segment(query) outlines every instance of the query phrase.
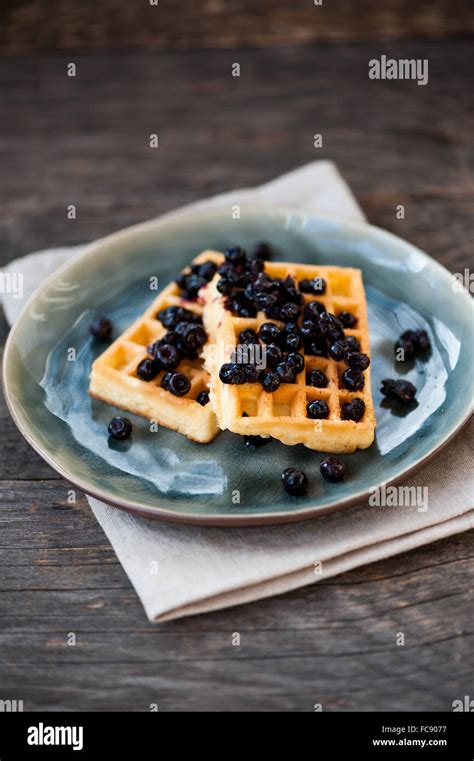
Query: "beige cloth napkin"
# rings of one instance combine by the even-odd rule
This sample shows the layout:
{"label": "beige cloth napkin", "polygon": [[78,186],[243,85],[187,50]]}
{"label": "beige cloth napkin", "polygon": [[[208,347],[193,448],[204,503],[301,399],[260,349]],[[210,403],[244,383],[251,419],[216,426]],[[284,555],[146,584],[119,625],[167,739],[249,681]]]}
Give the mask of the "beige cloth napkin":
{"label": "beige cloth napkin", "polygon": [[[186,526],[149,520],[131,515],[88,497],[92,509],[130,579],[151,621],[163,621],[235,605],[281,593],[474,527],[472,448],[474,426],[471,422],[434,461],[405,482],[405,486],[428,487],[429,506],[426,512],[406,507],[375,507],[364,504],[302,523],[258,528],[219,528]],[[309,164],[255,189],[239,190],[197,203],[200,208],[247,202],[288,205],[319,213],[334,213],[352,220],[364,221],[363,214],[332,162],[321,161]],[[72,256],[80,254],[84,246],[38,252],[12,262],[6,269],[24,274],[24,298],[56,267]],[[11,324],[25,299],[3,298],[5,312]],[[186,213],[187,207],[172,214]]]}

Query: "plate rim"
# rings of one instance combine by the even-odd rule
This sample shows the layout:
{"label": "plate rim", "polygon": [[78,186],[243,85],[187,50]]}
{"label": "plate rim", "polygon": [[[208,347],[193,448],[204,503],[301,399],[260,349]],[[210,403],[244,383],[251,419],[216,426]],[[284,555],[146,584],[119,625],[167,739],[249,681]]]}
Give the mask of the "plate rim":
{"label": "plate rim", "polygon": [[[104,245],[110,245],[131,234],[139,233],[187,214],[200,218],[224,216],[223,208],[216,208],[181,210],[123,228],[88,244],[83,252],[54,270],[33,292],[24,304],[10,330],[5,344],[2,366],[2,383],[7,408],[17,428],[30,445],[59,475],[86,495],[104,502],[127,512],[145,517],[179,524],[217,526],[223,527],[273,525],[308,520],[362,503],[370,496],[371,489],[360,491],[351,496],[318,506],[307,506],[300,509],[254,515],[246,513],[215,515],[205,513],[183,514],[158,506],[148,506],[130,499],[120,499],[107,491],[93,488],[64,469],[41,445],[30,432],[15,406],[7,378],[9,361],[15,335],[21,320],[42,292],[58,277],[75,264],[93,255],[97,256],[96,249]],[[317,219],[340,224],[349,229],[363,231],[368,229],[411,250],[445,275],[452,276],[445,267],[413,244],[388,231],[369,223],[349,220],[339,215],[319,214],[280,205],[255,205],[246,208],[254,215],[260,213]],[[436,446],[394,477],[381,483],[392,485],[398,483],[432,460],[442,449],[454,439],[467,424],[473,414],[472,405],[455,428]],[[467,303],[473,311],[474,303],[465,289],[461,294],[467,298]]]}

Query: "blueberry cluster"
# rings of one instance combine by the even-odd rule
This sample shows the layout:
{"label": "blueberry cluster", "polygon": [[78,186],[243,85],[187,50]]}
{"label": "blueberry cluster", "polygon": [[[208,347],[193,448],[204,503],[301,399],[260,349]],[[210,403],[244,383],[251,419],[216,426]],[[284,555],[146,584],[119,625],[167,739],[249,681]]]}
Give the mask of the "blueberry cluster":
{"label": "blueberry cluster", "polygon": [[181,297],[186,300],[193,301],[197,300],[198,291],[204,286],[212,280],[217,270],[217,265],[213,262],[209,260],[201,264],[194,264],[187,270],[178,276],[175,281],[182,292]]}
{"label": "blueberry cluster", "polygon": [[[207,342],[207,334],[202,325],[202,318],[186,308],[177,306],[170,306],[160,311],[157,317],[168,331],[163,337],[146,348],[150,356],[141,361],[137,368],[137,376],[145,381],[152,381],[161,371],[165,371],[161,385],[176,396],[183,396],[189,392],[191,384],[188,378],[182,373],[175,371],[182,359],[196,359],[202,346]],[[198,402],[203,405],[209,401],[202,394],[207,393],[203,391]]]}
{"label": "blueberry cluster", "polygon": [[398,359],[398,352],[402,349],[402,361],[411,361],[417,356],[427,353],[431,349],[431,345],[429,337],[426,331],[422,330],[406,330],[400,337],[395,344],[395,353]]}
{"label": "blueberry cluster", "polygon": [[417,389],[411,382],[403,380],[386,379],[382,380],[381,393],[386,396],[397,400],[407,404],[411,403],[415,397]]}
{"label": "blueberry cluster", "polygon": [[[216,288],[225,296],[224,307],[239,317],[253,318],[262,310],[268,318],[284,323],[282,327],[273,322],[266,322],[261,325],[258,334],[252,329],[243,330],[239,337],[240,344],[244,346],[260,343],[266,346],[266,370],[259,370],[251,363],[237,362],[239,352],[235,352],[230,361],[220,368],[220,378],[223,383],[236,384],[259,382],[267,392],[277,391],[281,383],[294,383],[297,374],[304,370],[304,355],[298,350],[303,349],[306,355],[330,358],[336,361],[345,361],[347,368],[341,376],[342,386],[353,392],[363,389],[365,380],[363,372],[370,364],[370,357],[360,352],[360,342],[353,336],[345,336],[344,327],[353,327],[358,319],[349,312],[341,312],[338,317],[326,311],[325,304],[315,299],[306,304],[302,293],[323,294],[328,286],[323,278],[303,279],[297,285],[291,276],[284,278],[272,278],[264,270],[263,260],[248,257],[239,246],[225,251],[225,262],[217,269],[220,276]],[[307,374],[307,384],[324,389],[328,379],[319,370]],[[323,405],[308,405],[308,417],[325,417]]]}
{"label": "blueberry cluster", "polygon": [[[281,475],[282,484],[287,493],[292,496],[302,496],[307,492],[308,484],[308,478],[304,472],[290,467],[285,469]],[[320,463],[320,472],[323,479],[333,483],[339,482],[344,479],[345,471],[345,464],[338,458],[327,456]]]}

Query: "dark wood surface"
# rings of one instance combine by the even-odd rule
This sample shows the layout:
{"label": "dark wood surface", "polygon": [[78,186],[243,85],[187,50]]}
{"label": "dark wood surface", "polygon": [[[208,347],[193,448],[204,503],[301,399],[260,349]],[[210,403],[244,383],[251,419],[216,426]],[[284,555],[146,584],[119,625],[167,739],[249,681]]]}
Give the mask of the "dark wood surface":
{"label": "dark wood surface", "polygon": [[[430,58],[430,84],[421,88],[413,82],[369,82],[366,61],[381,52],[378,44],[250,50],[77,55],[78,77],[65,77],[66,55],[2,60],[0,84],[4,102],[0,131],[1,188],[0,263],[49,245],[83,242],[203,196],[239,186],[256,184],[315,158],[334,158],[353,188],[370,220],[420,245],[454,272],[472,266],[472,220],[474,197],[469,45],[464,41],[416,42],[384,44],[386,55]],[[129,582],[82,495],[75,506],[67,505],[67,485],[25,443],[0,403],[1,456],[0,625],[0,698],[24,699],[26,709],[146,710],[154,702],[163,710],[226,709],[312,710],[315,702],[327,710],[451,710],[452,700],[472,692],[472,531],[274,599],[164,625],[149,624]],[[229,75],[232,61],[241,61],[242,75],[237,81]],[[148,135],[160,133],[160,149],[150,153]],[[66,220],[66,205],[77,204],[77,220]],[[406,219],[397,221],[394,208],[401,202],[406,206]],[[313,149],[313,133],[323,133],[323,150]],[[232,632],[241,633],[241,649],[231,647]],[[66,645],[69,631],[77,634],[76,648]],[[0,335],[2,345],[8,330],[1,316]],[[398,632],[406,634],[405,647],[395,644]]]}
{"label": "dark wood surface", "polygon": [[69,0],[48,0],[47,6],[36,0],[2,0],[0,12],[0,51],[7,55],[13,55],[52,50],[148,48],[154,50],[187,50],[191,48],[235,48],[290,45],[306,45],[316,41],[362,41],[419,37],[428,38],[472,35],[474,28],[474,5],[468,0],[323,0],[319,6],[312,0],[206,0],[188,0],[178,3],[167,0],[85,0],[76,3]]}

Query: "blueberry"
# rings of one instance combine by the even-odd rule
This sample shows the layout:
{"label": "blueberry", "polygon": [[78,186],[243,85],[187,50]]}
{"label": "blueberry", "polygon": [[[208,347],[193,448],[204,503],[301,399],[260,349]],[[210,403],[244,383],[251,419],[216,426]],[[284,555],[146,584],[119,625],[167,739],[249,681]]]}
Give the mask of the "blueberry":
{"label": "blueberry", "polygon": [[226,363],[221,366],[219,373],[219,377],[222,383],[236,385],[241,385],[247,382],[245,371],[243,365],[239,365],[235,363]]}
{"label": "blueberry", "polygon": [[342,361],[344,357],[345,351],[345,346],[344,342],[337,341],[329,346],[329,355],[333,360],[338,361]]}
{"label": "blueberry", "polygon": [[259,337],[262,342],[266,344],[275,343],[278,339],[280,335],[280,328],[275,324],[270,322],[266,322],[261,325],[259,331]]}
{"label": "blueberry", "polygon": [[283,357],[281,349],[275,344],[268,344],[265,348],[264,355],[267,367],[274,369],[277,364],[281,362]]}
{"label": "blueberry", "polygon": [[186,347],[187,350],[196,351],[200,349],[207,341],[208,336],[202,325],[191,323],[179,323],[176,327],[176,331],[180,337],[180,341],[179,345]]}
{"label": "blueberry", "polygon": [[341,380],[342,383],[345,388],[351,391],[358,391],[364,388],[365,383],[365,379],[363,373],[358,370],[348,369],[342,373]]}
{"label": "blueberry", "polygon": [[283,322],[292,322],[298,319],[300,315],[300,310],[299,306],[291,302],[287,302],[281,307],[279,312],[280,318]]}
{"label": "blueberry", "polygon": [[242,331],[239,335],[239,343],[246,345],[253,345],[258,343],[258,337],[256,333],[253,329],[247,328]]}
{"label": "blueberry", "polygon": [[128,418],[118,416],[113,418],[108,425],[108,431],[109,435],[115,439],[120,440],[127,439],[130,435],[132,431],[132,424]]}
{"label": "blueberry", "polygon": [[323,400],[314,400],[307,404],[307,417],[313,419],[326,419],[329,414],[329,409],[327,403]]}
{"label": "blueberry", "polygon": [[166,387],[169,392],[176,396],[183,396],[188,393],[191,387],[191,384],[188,378],[182,373],[176,372],[168,373],[165,375],[166,380]]}
{"label": "blueberry", "polygon": [[202,322],[201,318],[193,312],[183,307],[171,306],[160,311],[157,316],[158,318],[166,328],[174,328],[179,323],[184,321],[197,322]]}
{"label": "blueberry", "polygon": [[148,353],[155,356],[157,350],[161,347],[167,345],[177,346],[179,337],[174,331],[167,331],[163,337],[149,346],[147,348]]}
{"label": "blueberry", "polygon": [[402,362],[406,361],[410,361],[414,359],[416,354],[415,345],[411,341],[400,338],[396,342],[394,347],[396,360]]}
{"label": "blueberry", "polygon": [[222,277],[218,281],[216,285],[217,290],[223,295],[228,295],[232,292],[233,286],[231,282],[228,278]]}
{"label": "blueberry", "polygon": [[112,323],[107,318],[103,317],[98,317],[93,320],[90,326],[89,330],[93,337],[98,340],[103,341],[107,340],[111,337],[112,329]]}
{"label": "blueberry", "polygon": [[342,324],[334,314],[327,312],[325,312],[320,316],[319,323],[323,332],[327,333],[330,338],[334,341],[338,340],[340,337],[344,337],[344,333]]}
{"label": "blueberry", "polygon": [[259,242],[255,247],[254,251],[254,255],[256,258],[264,261],[272,258],[272,250],[269,244],[264,242]]}
{"label": "blueberry", "polygon": [[280,341],[280,345],[282,349],[291,352],[297,350],[300,346],[302,342],[301,336],[296,332],[292,333],[285,333],[281,335]]}
{"label": "blueberry", "polygon": [[275,370],[279,377],[282,383],[293,383],[296,375],[294,366],[289,362],[281,362],[276,366]]}
{"label": "blueberry", "polygon": [[180,361],[180,356],[176,347],[169,344],[163,344],[165,345],[159,346],[153,354],[154,358],[163,369],[170,370],[176,368]]}
{"label": "blueberry", "polygon": [[210,260],[205,262],[198,266],[197,274],[202,277],[208,282],[213,278],[217,270],[217,264]]}
{"label": "blueberry", "polygon": [[304,472],[291,468],[287,468],[282,472],[281,477],[283,486],[287,493],[293,496],[301,496],[306,493],[308,485],[308,480]]}
{"label": "blueberry", "polygon": [[185,288],[186,284],[187,274],[183,273],[182,273],[174,280],[177,285],[181,290]]}
{"label": "blueberry", "polygon": [[279,375],[275,372],[267,372],[263,374],[262,385],[264,389],[267,393],[272,393],[278,389],[281,383]]}
{"label": "blueberry", "polygon": [[323,478],[328,481],[333,483],[341,481],[344,477],[345,473],[345,464],[337,458],[328,456],[323,459],[320,463],[320,471]]}
{"label": "blueberry", "polygon": [[304,308],[303,319],[313,321],[318,321],[321,315],[326,313],[326,309],[323,303],[315,300],[308,303]]}
{"label": "blueberry", "polygon": [[318,338],[321,336],[321,332],[319,328],[319,324],[317,322],[306,320],[301,324],[300,333],[303,338],[313,340]]}
{"label": "blueberry", "polygon": [[222,277],[227,277],[233,274],[235,274],[235,270],[233,265],[226,261],[223,262],[223,263],[218,266],[217,271]]}
{"label": "blueberry", "polygon": [[197,296],[198,292],[200,288],[207,284],[207,280],[203,277],[196,274],[191,274],[186,277],[183,290],[182,297],[188,300],[194,300]]}
{"label": "blueberry", "polygon": [[347,352],[344,356],[344,361],[351,369],[355,370],[364,371],[369,367],[370,363],[370,358],[366,354],[357,352]]}
{"label": "blueberry", "polygon": [[317,277],[312,280],[304,279],[300,281],[299,286],[300,290],[304,293],[317,294],[321,295],[325,293],[327,286],[326,281],[321,277]]}
{"label": "blueberry", "polygon": [[417,390],[415,386],[408,381],[402,380],[386,379],[382,380],[381,393],[388,397],[394,398],[404,403],[411,403],[415,397]]}
{"label": "blueberry", "polygon": [[203,406],[207,405],[209,401],[209,392],[207,391],[202,391],[197,395],[196,400],[196,402]]}
{"label": "blueberry", "polygon": [[230,297],[229,302],[225,304],[226,308],[229,308],[232,312],[238,316],[246,318],[252,318],[257,316],[257,308],[247,299],[242,291],[240,291]]}
{"label": "blueberry", "polygon": [[301,373],[304,369],[305,364],[304,357],[301,353],[297,352],[290,352],[287,357],[287,361],[291,363],[295,368],[296,375],[297,374]]}
{"label": "blueberry", "polygon": [[360,343],[355,336],[345,336],[341,341],[346,351],[352,351],[359,352],[361,347],[360,348]]}
{"label": "blueberry", "polygon": [[317,369],[310,370],[306,372],[306,385],[319,388],[323,388],[327,387],[328,383],[328,379],[325,374],[321,371]]}
{"label": "blueberry", "polygon": [[238,246],[233,247],[229,248],[224,252],[225,260],[233,266],[235,267],[243,264],[246,260],[246,254],[244,250]]}
{"label": "blueberry", "polygon": [[415,341],[415,345],[418,351],[418,352],[422,353],[431,349],[431,343],[428,335],[425,330],[419,330],[414,332],[416,336]]}
{"label": "blueberry", "polygon": [[244,442],[246,447],[251,448],[261,448],[267,444],[271,441],[271,437],[263,437],[256,435],[248,435],[244,437]]}
{"label": "blueberry", "polygon": [[343,420],[351,420],[357,422],[361,420],[364,415],[365,411],[365,404],[363,400],[358,398],[355,398],[350,402],[342,405],[341,416]]}
{"label": "blueberry", "polygon": [[251,383],[256,383],[259,378],[259,371],[254,365],[250,364],[242,365],[245,374],[246,382]]}
{"label": "blueberry", "polygon": [[263,292],[259,292],[255,294],[253,301],[255,305],[259,311],[263,311],[267,312],[273,308],[276,304],[278,299],[276,294]]}
{"label": "blueberry", "polygon": [[327,358],[328,354],[327,341],[323,338],[319,338],[305,342],[305,350],[307,354],[313,356],[317,356]]}
{"label": "blueberry", "polygon": [[156,377],[160,370],[160,366],[156,361],[152,359],[146,358],[139,364],[136,370],[137,376],[142,380],[148,382],[152,380]]}
{"label": "blueberry", "polygon": [[264,261],[259,258],[251,258],[253,259],[248,259],[246,267],[248,272],[254,277],[255,277],[264,270]]}
{"label": "blueberry", "polygon": [[357,319],[355,315],[350,312],[346,311],[341,311],[338,315],[339,320],[345,328],[352,328],[357,324]]}

